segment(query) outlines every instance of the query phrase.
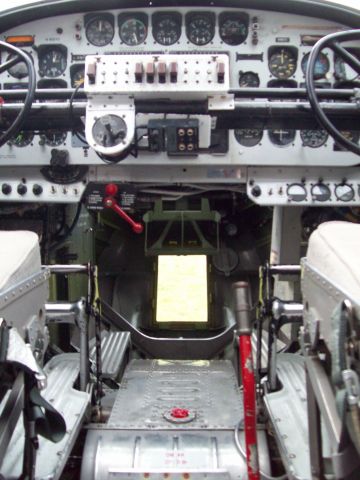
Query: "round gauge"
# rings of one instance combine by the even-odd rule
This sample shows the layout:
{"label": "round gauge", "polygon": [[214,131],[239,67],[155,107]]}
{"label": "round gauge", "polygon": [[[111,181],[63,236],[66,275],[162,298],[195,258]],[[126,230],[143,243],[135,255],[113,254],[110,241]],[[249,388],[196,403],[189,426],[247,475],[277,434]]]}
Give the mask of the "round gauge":
{"label": "round gauge", "polygon": [[31,144],[34,138],[34,134],[32,132],[24,131],[20,131],[17,135],[11,138],[8,143],[9,145],[13,145],[20,148],[25,147]]}
{"label": "round gauge", "polygon": [[216,270],[220,273],[227,275],[231,273],[238,266],[239,260],[238,254],[232,249],[227,247],[223,247],[217,254],[212,257],[212,262]]}
{"label": "round gauge", "polygon": [[327,132],[321,129],[319,130],[302,130],[301,129],[300,134],[302,141],[303,146],[305,146],[313,148],[318,148],[325,144],[328,138],[328,136]]}
{"label": "round gauge", "polygon": [[290,129],[275,129],[273,130],[269,130],[269,137],[272,143],[279,146],[286,146],[290,144],[294,141],[296,133],[296,130]]}
{"label": "round gauge", "polygon": [[88,22],[85,33],[87,38],[88,42],[95,46],[104,46],[109,44],[113,40],[114,34],[114,27],[112,22],[108,19],[104,17],[100,16],[95,18]]}
{"label": "round gauge", "polygon": [[50,47],[39,57],[39,70],[41,75],[48,77],[57,77],[64,73],[66,69],[67,65],[67,60],[65,52],[61,49],[57,47]]}
{"label": "round gauge", "polygon": [[244,21],[244,18],[236,15],[228,16],[219,19],[219,32],[220,36],[224,43],[231,45],[239,45],[245,41],[247,37],[248,33],[248,26],[246,21]]}
{"label": "round gauge", "polygon": [[318,183],[314,185],[313,185],[311,189],[311,195],[314,201],[324,202],[330,200],[331,196],[331,192],[329,187],[326,185],[322,183]]}
{"label": "round gauge", "polygon": [[67,132],[56,130],[52,130],[40,135],[40,143],[49,146],[57,146],[62,145],[65,141],[67,136]]}
{"label": "round gauge", "polygon": [[[17,79],[22,79],[28,76],[28,70],[26,65],[25,62],[19,62],[19,63],[8,69],[8,73],[13,77]],[[6,61],[8,61],[15,57],[17,55],[9,55]]]}
{"label": "round gauge", "polygon": [[242,88],[255,88],[259,87],[260,83],[259,75],[253,72],[249,71],[247,72],[239,72],[239,86]]}
{"label": "round gauge", "polygon": [[215,33],[214,23],[211,16],[203,14],[198,14],[191,17],[188,22],[186,28],[187,37],[190,42],[196,45],[201,46],[208,44],[213,38]]}
{"label": "round gauge", "polygon": [[340,80],[347,80],[346,65],[344,61],[339,57],[335,57],[334,64],[334,73],[336,78]]}
{"label": "round gauge", "polygon": [[84,75],[85,75],[83,66],[75,71],[74,72],[71,76],[71,85],[74,89],[75,88],[79,87],[84,84]]}
{"label": "round gauge", "polygon": [[127,132],[127,128],[126,124],[122,118],[116,115],[111,114],[103,116],[96,120],[93,126],[92,131],[95,142],[104,147],[112,147],[117,145],[121,143],[125,137]]}
{"label": "round gauge", "polygon": [[346,64],[342,58],[337,56],[335,56],[334,63],[334,74],[337,79],[345,81],[346,80],[351,81],[356,80],[359,76],[351,67],[350,65]]}
{"label": "round gauge", "polygon": [[172,45],[178,41],[181,35],[181,16],[179,20],[179,18],[171,14],[158,16],[153,21],[152,29],[154,40],[158,43],[165,46]]}
{"label": "round gauge", "polygon": [[356,131],[352,131],[348,130],[350,131],[341,131],[341,134],[348,140],[354,143],[358,143],[360,138],[360,133]]}
{"label": "round gauge", "polygon": [[353,200],[355,196],[354,188],[350,185],[345,183],[343,183],[335,186],[335,195],[338,201],[348,202]]}
{"label": "round gauge", "polygon": [[290,201],[298,202],[305,201],[307,196],[307,193],[305,188],[303,184],[298,183],[294,183],[294,184],[289,185],[287,189],[287,195]]}
{"label": "round gauge", "polygon": [[238,143],[242,145],[247,147],[251,147],[255,146],[260,143],[261,140],[263,136],[263,131],[260,129],[252,129],[248,128],[246,129],[237,129],[234,131],[235,137]]}
{"label": "round gauge", "polygon": [[140,18],[133,17],[125,19],[120,25],[119,30],[120,37],[123,43],[129,46],[134,46],[138,45],[142,43],[146,40],[147,34],[147,28],[144,22]]}
{"label": "round gauge", "polygon": [[278,49],[272,53],[269,59],[269,68],[271,73],[276,77],[280,79],[287,79],[291,77],[295,73],[297,66],[297,61],[295,53],[290,49],[286,48]]}
{"label": "round gauge", "polygon": [[[330,67],[330,63],[328,57],[328,56],[323,53],[320,53],[317,58],[315,63],[314,72],[314,79],[319,79],[324,78],[329,71]],[[306,73],[307,67],[310,54],[311,53],[307,53],[302,59],[301,66],[304,76]]]}

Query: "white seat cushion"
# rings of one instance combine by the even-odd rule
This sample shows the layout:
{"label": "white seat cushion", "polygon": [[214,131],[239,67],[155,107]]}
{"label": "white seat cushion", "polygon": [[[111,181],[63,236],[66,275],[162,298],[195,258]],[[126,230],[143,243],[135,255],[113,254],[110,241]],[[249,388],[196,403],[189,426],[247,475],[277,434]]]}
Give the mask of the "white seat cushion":
{"label": "white seat cushion", "polygon": [[40,271],[41,267],[41,261],[38,237],[35,233],[28,231],[0,231],[0,291],[4,291],[28,277]]}
{"label": "white seat cushion", "polygon": [[332,283],[341,288],[346,294],[355,299],[360,299],[360,225],[347,222],[334,221],[332,222],[326,222],[320,225],[310,238],[307,254],[307,260],[308,264],[317,270]]}

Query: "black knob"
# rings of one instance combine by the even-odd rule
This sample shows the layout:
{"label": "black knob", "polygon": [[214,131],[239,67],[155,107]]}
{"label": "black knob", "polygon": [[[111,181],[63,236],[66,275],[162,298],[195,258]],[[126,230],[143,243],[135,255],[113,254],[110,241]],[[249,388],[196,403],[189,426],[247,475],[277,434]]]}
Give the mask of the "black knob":
{"label": "black knob", "polygon": [[5,183],[3,184],[2,185],[2,192],[4,195],[8,195],[12,192],[12,188],[10,184]]}
{"label": "black knob", "polygon": [[69,154],[68,150],[53,149],[52,148],[51,153],[50,165],[54,167],[65,167],[68,165],[69,161]]}
{"label": "black knob", "polygon": [[24,184],[19,184],[17,188],[17,190],[18,194],[22,196],[26,194],[27,192],[27,186]]}
{"label": "black knob", "polygon": [[254,197],[258,197],[260,196],[262,192],[260,186],[256,185],[252,188],[251,192]]}
{"label": "black knob", "polygon": [[32,190],[34,195],[37,196],[41,195],[43,192],[43,188],[42,186],[38,184],[34,184]]}

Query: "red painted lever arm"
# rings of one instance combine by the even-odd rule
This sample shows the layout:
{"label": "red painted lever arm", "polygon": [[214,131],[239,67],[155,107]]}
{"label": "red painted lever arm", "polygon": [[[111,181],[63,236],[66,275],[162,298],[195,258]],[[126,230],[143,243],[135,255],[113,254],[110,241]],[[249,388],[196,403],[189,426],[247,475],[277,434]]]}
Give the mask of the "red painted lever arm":
{"label": "red painted lever arm", "polygon": [[134,221],[116,202],[114,198],[110,196],[109,196],[104,199],[104,206],[111,209],[115,212],[132,227],[132,229],[135,233],[140,234],[143,232],[144,228],[142,224]]}

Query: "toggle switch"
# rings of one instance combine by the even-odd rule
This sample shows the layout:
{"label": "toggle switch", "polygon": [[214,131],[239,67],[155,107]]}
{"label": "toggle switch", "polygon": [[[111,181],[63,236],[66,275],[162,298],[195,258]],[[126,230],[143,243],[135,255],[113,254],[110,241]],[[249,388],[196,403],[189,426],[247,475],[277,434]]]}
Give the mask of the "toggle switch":
{"label": "toggle switch", "polygon": [[155,71],[155,66],[153,62],[148,62],[146,68],[146,79],[147,83],[154,83]]}
{"label": "toggle switch", "polygon": [[170,82],[173,83],[177,83],[178,79],[178,63],[176,62],[171,62],[170,65]]}
{"label": "toggle switch", "polygon": [[143,79],[144,71],[143,65],[141,62],[137,62],[135,65],[135,82],[138,83],[142,83]]}
{"label": "toggle switch", "polygon": [[164,62],[159,62],[158,65],[158,73],[159,83],[166,83],[166,63]]}

